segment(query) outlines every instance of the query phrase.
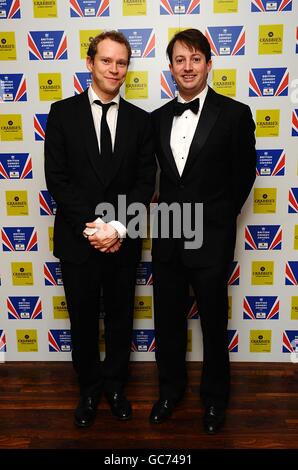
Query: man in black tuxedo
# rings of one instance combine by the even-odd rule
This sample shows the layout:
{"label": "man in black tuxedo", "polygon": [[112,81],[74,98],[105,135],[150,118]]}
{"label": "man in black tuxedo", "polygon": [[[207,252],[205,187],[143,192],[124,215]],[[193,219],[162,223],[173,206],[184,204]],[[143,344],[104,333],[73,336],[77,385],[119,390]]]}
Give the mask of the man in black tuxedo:
{"label": "man in black tuxedo", "polygon": [[[45,172],[48,189],[57,203],[57,211],[54,229],[54,255],[60,259],[65,292],[71,324],[72,352],[73,365],[77,373],[80,390],[80,399],[75,414],[75,424],[80,427],[89,426],[94,420],[100,395],[103,390],[115,416],[122,420],[131,418],[131,406],[124,393],[124,385],[127,379],[133,318],[136,267],[141,255],[141,238],[131,239],[118,206],[118,196],[126,197],[125,212],[129,205],[136,202],[148,205],[154,191],[156,167],[153,146],[150,118],[146,112],[120,98],[119,90],[125,79],[131,55],[131,48],[125,37],[117,31],[108,31],[91,40],[86,63],[92,77],[92,84],[84,93],[52,104],[47,123],[45,146]],[[105,360],[100,363],[99,346],[99,304],[102,289],[105,313]],[[105,216],[97,213],[96,206],[103,203],[115,210],[114,218],[108,210]]]}
{"label": "man in black tuxedo", "polygon": [[[195,203],[203,203],[203,223],[199,228],[203,233],[203,242],[201,247],[196,246],[195,240],[185,236],[164,238],[161,233],[153,241],[154,308],[155,312],[156,358],[159,372],[160,398],[153,406],[150,418],[151,423],[160,423],[170,416],[175,406],[182,397],[186,386],[186,366],[185,359],[187,340],[187,330],[186,307],[189,294],[189,284],[192,285],[198,306],[203,336],[203,366],[200,393],[205,410],[204,417],[204,428],[207,433],[213,434],[222,426],[229,397],[229,358],[227,334],[228,311],[227,280],[229,264],[233,259],[236,234],[236,220],[255,180],[256,153],[254,132],[255,126],[248,106],[218,94],[207,86],[207,76],[211,69],[211,54],[209,42],[202,33],[194,28],[177,33],[169,43],[167,49],[171,72],[178,86],[178,97],[152,113],[156,142],[156,151],[160,168],[160,186],[159,203],[177,203],[183,213],[183,204],[191,205],[192,225],[198,228],[198,221],[194,221]],[[176,230],[180,224],[173,218]]]}

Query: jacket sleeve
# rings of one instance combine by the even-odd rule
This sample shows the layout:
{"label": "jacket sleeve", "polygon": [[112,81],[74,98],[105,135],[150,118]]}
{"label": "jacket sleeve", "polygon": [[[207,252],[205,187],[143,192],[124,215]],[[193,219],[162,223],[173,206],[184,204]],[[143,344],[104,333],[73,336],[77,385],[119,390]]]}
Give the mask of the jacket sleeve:
{"label": "jacket sleeve", "polygon": [[256,157],[255,142],[256,142],[254,133],[255,129],[255,124],[249,107],[245,105],[234,127],[232,149],[232,174],[231,174],[233,198],[237,215],[239,214],[250,192],[256,177]]}
{"label": "jacket sleeve", "polygon": [[64,131],[62,123],[61,107],[59,108],[55,102],[52,106],[48,117],[45,136],[45,176],[48,189],[56,202],[58,211],[77,234],[81,235],[85,227],[85,223],[94,220],[94,210],[80,192],[71,179],[67,154]]}

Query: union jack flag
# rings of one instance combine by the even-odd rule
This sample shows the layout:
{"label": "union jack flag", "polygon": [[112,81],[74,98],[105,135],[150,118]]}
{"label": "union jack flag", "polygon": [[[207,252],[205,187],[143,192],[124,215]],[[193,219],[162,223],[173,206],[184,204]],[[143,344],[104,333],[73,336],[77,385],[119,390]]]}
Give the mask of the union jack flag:
{"label": "union jack flag", "polygon": [[284,330],[283,333],[283,340],[282,351],[283,353],[294,352],[298,353],[298,331],[296,330]]}
{"label": "union jack flag", "polygon": [[251,3],[251,11],[254,12],[265,12],[276,11],[280,12],[283,11],[291,11],[292,9],[292,0],[277,0],[273,1],[265,0],[252,0]]}
{"label": "union jack flag", "polygon": [[240,266],[238,262],[237,261],[233,261],[230,266],[230,273],[228,283],[228,285],[239,285],[240,281]]}
{"label": "union jack flag", "polygon": [[48,114],[35,114],[34,117],[34,122],[35,140],[38,141],[44,141],[45,139],[45,134],[46,124],[48,116]]}
{"label": "union jack flag", "polygon": [[293,285],[297,286],[298,284],[298,261],[289,261],[286,263],[285,276],[285,284],[288,285]]}
{"label": "union jack flag", "polygon": [[298,213],[298,188],[290,188],[289,192],[288,201],[288,213]]}
{"label": "union jack flag", "polygon": [[228,330],[228,335],[229,347],[228,345],[229,352],[238,352],[239,336],[238,330]]}
{"label": "union jack flag", "polygon": [[292,113],[292,136],[297,137],[298,135],[298,109],[294,109]]}
{"label": "union jack flag", "polygon": [[[86,15],[85,8],[83,12],[82,6],[84,5],[80,5],[80,0],[70,0],[70,6],[71,16],[74,17],[97,16],[95,17],[105,16],[109,16],[109,0],[96,0],[91,3],[93,3],[93,8],[95,7],[95,14],[87,14]],[[95,6],[94,4],[95,2],[96,4]],[[88,7],[87,10],[89,10]]]}
{"label": "union jack flag", "polygon": [[0,330],[0,352],[6,352],[6,336],[4,330]]}

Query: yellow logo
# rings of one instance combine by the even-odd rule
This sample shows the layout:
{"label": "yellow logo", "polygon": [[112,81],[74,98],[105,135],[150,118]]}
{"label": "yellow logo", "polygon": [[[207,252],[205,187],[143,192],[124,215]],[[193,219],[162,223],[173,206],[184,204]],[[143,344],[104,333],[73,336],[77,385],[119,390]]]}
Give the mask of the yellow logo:
{"label": "yellow logo", "polygon": [[142,250],[145,251],[150,251],[151,249],[151,245],[152,245],[150,236],[147,236],[149,237],[143,239],[142,242]]}
{"label": "yellow logo", "polygon": [[123,0],[123,16],[142,16],[146,15],[147,11],[147,0]]}
{"label": "yellow logo", "polygon": [[192,352],[192,330],[190,329],[188,329],[187,334],[187,352]]}
{"label": "yellow logo", "polygon": [[53,296],[52,299],[53,311],[53,315],[54,319],[68,319],[69,317],[66,300],[65,296]]}
{"label": "yellow logo", "polygon": [[10,216],[26,216],[29,214],[28,210],[27,191],[6,191],[6,201],[7,215]]}
{"label": "yellow logo", "polygon": [[22,114],[0,114],[0,141],[19,141],[23,140],[22,119]]}
{"label": "yellow logo", "polygon": [[100,352],[105,352],[105,336],[104,331],[100,331],[99,334],[99,348]]}
{"label": "yellow logo", "polygon": [[40,101],[53,101],[62,100],[62,96],[61,73],[38,73],[39,89],[39,93]]}
{"label": "yellow logo", "polygon": [[33,277],[33,271],[32,262],[12,262],[11,264],[12,276],[12,284],[15,286],[27,286],[32,285],[34,284]]}
{"label": "yellow logo", "polygon": [[57,17],[57,1],[55,0],[33,0],[33,7],[34,17],[37,18],[48,18]]}
{"label": "yellow logo", "polygon": [[291,303],[291,320],[298,320],[298,296],[292,296]]}
{"label": "yellow logo", "polygon": [[53,230],[54,230],[53,226],[49,226],[51,227],[48,227],[48,235],[49,251],[52,252],[53,252]]}
{"label": "yellow logo", "polygon": [[237,13],[238,11],[238,0],[214,0],[214,10],[213,8],[214,13]]}
{"label": "yellow logo", "polygon": [[134,311],[134,318],[137,319],[152,319],[152,297],[150,296],[136,296],[135,298]]}
{"label": "yellow logo", "polygon": [[187,27],[182,27],[184,28],[178,27],[172,27],[168,28],[168,41],[170,41],[176,33],[181,32],[179,31],[183,31],[187,29],[191,28],[191,26]]}
{"label": "yellow logo", "polygon": [[258,54],[282,54],[283,48],[283,24],[279,24],[275,25],[259,25],[259,47]]}
{"label": "yellow logo", "polygon": [[271,110],[256,110],[256,137],[275,137],[279,136],[280,113],[279,109]]}
{"label": "yellow logo", "polygon": [[16,48],[15,33],[13,32],[0,32],[0,60],[16,60]]}
{"label": "yellow logo", "polygon": [[231,319],[232,319],[232,296],[228,296],[228,318]]}
{"label": "yellow logo", "polygon": [[252,265],[251,284],[254,285],[273,285],[274,283],[274,262],[272,261],[252,261]]}
{"label": "yellow logo", "polygon": [[265,353],[271,352],[271,343],[272,331],[270,330],[251,330],[250,333],[250,352]]}
{"label": "yellow logo", "polygon": [[79,31],[80,43],[80,55],[81,59],[85,60],[86,59],[89,46],[92,39],[103,32],[103,30],[99,29],[95,29],[97,30],[81,30]]}
{"label": "yellow logo", "polygon": [[236,97],[236,69],[214,69],[212,75],[212,88],[217,92],[223,95],[231,97]]}
{"label": "yellow logo", "polygon": [[148,71],[144,72],[128,72],[127,75],[125,85],[125,98],[129,100],[130,99],[148,99]]}
{"label": "yellow logo", "polygon": [[294,249],[297,250],[298,250],[298,225],[295,225],[294,230]]}
{"label": "yellow logo", "polygon": [[253,212],[256,213],[275,213],[276,211],[276,205],[277,189],[275,188],[254,188],[254,207]]}
{"label": "yellow logo", "polygon": [[38,348],[37,331],[36,329],[27,329],[25,330],[16,330],[17,344],[17,348],[18,352],[38,352]]}

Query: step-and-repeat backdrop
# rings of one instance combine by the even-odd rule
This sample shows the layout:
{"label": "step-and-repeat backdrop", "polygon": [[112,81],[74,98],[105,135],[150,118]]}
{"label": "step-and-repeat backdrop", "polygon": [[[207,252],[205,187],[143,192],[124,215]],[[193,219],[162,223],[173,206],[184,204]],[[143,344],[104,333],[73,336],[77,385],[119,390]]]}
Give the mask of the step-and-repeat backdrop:
{"label": "step-and-repeat backdrop", "polygon": [[[211,44],[214,65],[208,81],[216,91],[249,104],[256,122],[257,150],[258,157],[256,183],[238,221],[238,235],[235,259],[231,266],[229,285],[230,316],[229,329],[231,361],[297,361],[298,351],[298,41],[298,7],[295,0],[0,0],[0,227],[1,231],[0,294],[0,360],[70,360],[71,345],[68,316],[59,263],[52,253],[52,242],[55,202],[46,188],[43,169],[43,150],[45,126],[51,103],[83,91],[91,81],[85,65],[86,52],[91,37],[106,29],[120,29],[129,40],[134,54],[122,95],[149,112],[176,96],[176,89],[169,71],[165,50],[169,39],[179,28],[196,27],[205,33]],[[149,240],[144,240],[143,254],[136,278],[135,319],[132,349],[132,360],[153,360],[155,347],[152,296],[152,273]],[[200,360],[202,356],[199,314],[191,292],[186,313],[189,320],[188,360]],[[104,308],[99,306],[99,321],[103,324]],[[102,332],[100,348],[104,355],[104,336]]]}

